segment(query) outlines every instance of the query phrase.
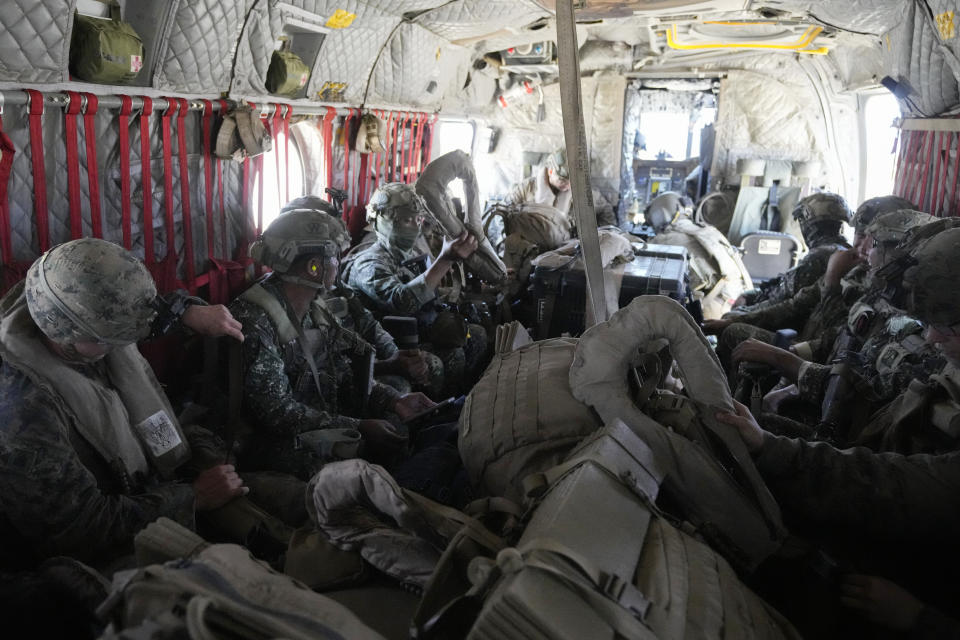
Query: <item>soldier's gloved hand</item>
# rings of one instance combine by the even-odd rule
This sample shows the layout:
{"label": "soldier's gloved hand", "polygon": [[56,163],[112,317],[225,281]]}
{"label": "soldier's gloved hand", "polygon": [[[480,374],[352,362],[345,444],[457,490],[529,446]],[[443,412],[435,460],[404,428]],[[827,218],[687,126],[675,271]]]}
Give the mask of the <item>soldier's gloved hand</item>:
{"label": "soldier's gloved hand", "polygon": [[879,577],[849,574],[842,577],[840,601],[846,606],[857,610],[870,620],[887,627],[901,631],[907,631],[914,627],[924,606],[919,600],[902,588],[890,581]]}
{"label": "soldier's gloved hand", "polygon": [[428,384],[429,380],[429,371],[426,358],[420,349],[400,350],[397,355],[397,365],[402,374],[417,384],[424,385]]}
{"label": "soldier's gloved hand", "polygon": [[362,437],[372,445],[386,448],[394,450],[399,450],[405,448],[407,441],[407,437],[396,429],[389,421],[376,419],[366,419],[360,421],[357,428],[360,432]]}
{"label": "soldier's gloved hand", "polygon": [[199,334],[212,337],[230,336],[242,342],[244,338],[241,323],[235,319],[225,305],[190,305],[185,310],[182,319],[184,325]]}
{"label": "soldier's gloved hand", "polygon": [[445,238],[442,247],[439,258],[455,262],[461,261],[471,255],[479,246],[477,238],[465,231],[456,239]]}
{"label": "soldier's gloved hand", "polygon": [[735,427],[738,431],[745,444],[748,451],[753,453],[759,450],[762,446],[765,432],[759,425],[746,406],[735,400],[733,400],[736,409],[736,413],[717,412],[714,417],[721,422]]}
{"label": "soldier's gloved hand", "polygon": [[415,392],[402,395],[396,402],[393,408],[393,412],[397,414],[402,421],[406,421],[420,413],[424,412],[437,404],[421,392]]}
{"label": "soldier's gloved hand", "polygon": [[731,324],[733,323],[733,319],[710,319],[704,321],[702,328],[704,335],[718,335]]}
{"label": "soldier's gloved hand", "polygon": [[195,507],[197,511],[205,511],[219,508],[235,498],[249,493],[249,488],[244,486],[243,482],[236,472],[233,465],[226,464],[212,467],[201,472],[193,482],[193,489],[196,496],[196,502]]}

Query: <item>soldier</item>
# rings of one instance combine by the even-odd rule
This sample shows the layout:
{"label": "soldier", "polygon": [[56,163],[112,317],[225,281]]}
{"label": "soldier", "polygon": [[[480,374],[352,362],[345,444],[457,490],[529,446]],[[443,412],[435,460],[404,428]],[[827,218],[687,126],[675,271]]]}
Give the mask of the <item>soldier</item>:
{"label": "soldier", "polygon": [[414,248],[424,213],[424,204],[412,186],[401,183],[389,183],[377,189],[367,206],[367,217],[373,222],[377,236],[377,242],[356,256],[345,271],[344,277],[348,286],[356,292],[365,306],[379,318],[388,315],[417,317],[424,346],[441,358],[444,368],[444,381],[449,395],[465,392],[468,379],[478,374],[487,352],[486,332],[479,325],[469,324],[456,312],[438,310],[436,302],[438,286],[454,265],[472,254],[478,246],[478,240],[466,232],[458,239],[445,239],[439,256],[419,275],[408,261],[419,257]]}
{"label": "soldier", "polygon": [[405,420],[435,404],[420,392],[403,395],[384,385],[370,382],[373,347],[353,332],[342,327],[319,295],[335,282],[344,228],[341,221],[321,211],[301,209],[287,213],[275,220],[250,248],[251,258],[274,271],[234,300],[230,308],[242,324],[246,338],[243,345],[243,401],[253,422],[252,432],[240,459],[252,469],[279,470],[308,480],[326,461],[357,455],[360,438],[380,452],[402,449],[407,438],[383,417],[390,411]]}
{"label": "soldier", "polygon": [[[209,438],[200,443],[201,433],[181,428],[165,394],[135,344],[159,325],[170,326],[169,305],[158,301],[155,285],[145,266],[127,251],[104,240],[86,238],[55,246],[32,264],[25,281],[11,289],[0,304],[0,507],[0,540],[9,566],[21,565],[46,556],[67,555],[104,567],[131,552],[134,535],[157,517],[166,516],[192,528],[196,512],[214,510],[248,491],[231,465],[223,465],[224,450]],[[182,324],[209,335],[231,335],[242,340],[239,325],[223,307],[190,306],[183,311]]]}
{"label": "soldier", "polygon": [[548,156],[545,166],[538,168],[533,175],[514,186],[505,200],[505,204],[520,204],[531,202],[550,205],[566,214],[569,213],[572,196],[565,148],[559,148]]}
{"label": "soldier", "polygon": [[733,312],[749,312],[763,306],[791,298],[804,287],[814,283],[825,273],[829,258],[836,250],[850,246],[840,232],[843,223],[850,219],[851,213],[845,201],[839,195],[828,193],[817,193],[800,200],[792,212],[793,217],[799,221],[802,235],[809,250],[797,265],[778,278],[772,286],[763,289],[749,306],[735,308]]}
{"label": "soldier", "polygon": [[744,290],[752,288],[752,282],[738,251],[719,230],[712,226],[694,222],[690,216],[690,209],[683,204],[679,195],[672,192],[666,192],[656,197],[647,207],[646,217],[657,233],[652,242],[658,244],[685,246],[690,257],[690,285],[701,303],[704,319],[719,319],[731,306]]}

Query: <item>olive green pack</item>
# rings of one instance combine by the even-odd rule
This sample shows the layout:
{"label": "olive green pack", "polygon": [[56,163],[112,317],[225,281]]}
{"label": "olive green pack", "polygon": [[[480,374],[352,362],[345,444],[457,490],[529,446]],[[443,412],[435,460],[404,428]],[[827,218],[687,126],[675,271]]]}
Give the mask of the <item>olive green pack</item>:
{"label": "olive green pack", "polygon": [[143,66],[143,44],[138,34],[130,25],[120,20],[120,5],[114,1],[110,6],[110,18],[101,18],[88,16],[75,13],[75,17],[70,52],[70,73],[77,78],[88,82],[114,84],[126,84],[132,82]]}
{"label": "olive green pack", "polygon": [[310,70],[304,62],[295,54],[287,50],[273,51],[273,53],[266,80],[266,88],[270,93],[293,98],[306,84],[310,75]]}

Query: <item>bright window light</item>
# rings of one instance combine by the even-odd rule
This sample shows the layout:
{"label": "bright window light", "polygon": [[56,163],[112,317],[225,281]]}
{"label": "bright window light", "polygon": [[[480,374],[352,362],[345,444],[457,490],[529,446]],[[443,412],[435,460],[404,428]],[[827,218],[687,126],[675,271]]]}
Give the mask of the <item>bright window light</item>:
{"label": "bright window light", "polygon": [[874,197],[892,194],[894,183],[895,156],[893,152],[898,130],[893,123],[901,114],[896,98],[888,93],[867,97],[864,107],[864,117],[866,133],[866,176],[864,188],[864,200]]}
{"label": "bright window light", "polygon": [[[291,137],[289,148],[289,168],[286,167],[285,154],[285,140],[282,132],[273,150],[263,154],[263,180],[264,190],[263,213],[263,229],[267,228],[271,222],[277,218],[283,205],[291,199],[304,195],[304,176],[303,163],[295,138]],[[251,192],[251,204],[255,215],[259,200],[259,180],[254,179]],[[286,194],[287,184],[285,171],[289,171],[289,199]],[[277,169],[277,152],[280,156],[279,179]]]}

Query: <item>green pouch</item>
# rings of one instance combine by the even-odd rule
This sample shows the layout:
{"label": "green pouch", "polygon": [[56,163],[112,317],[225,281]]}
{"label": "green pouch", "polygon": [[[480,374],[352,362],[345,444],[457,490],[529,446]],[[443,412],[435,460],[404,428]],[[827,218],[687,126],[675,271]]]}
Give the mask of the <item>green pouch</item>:
{"label": "green pouch", "polygon": [[72,75],[87,82],[113,84],[127,84],[134,80],[143,66],[143,45],[139,36],[130,25],[120,20],[120,8],[118,3],[112,2],[110,6],[110,18],[100,18],[87,16],[76,13],[74,23],[70,51],[70,70]]}
{"label": "green pouch", "polygon": [[310,70],[304,62],[294,53],[285,50],[273,51],[273,53],[266,80],[266,88],[271,94],[293,97],[306,85],[310,75]]}

